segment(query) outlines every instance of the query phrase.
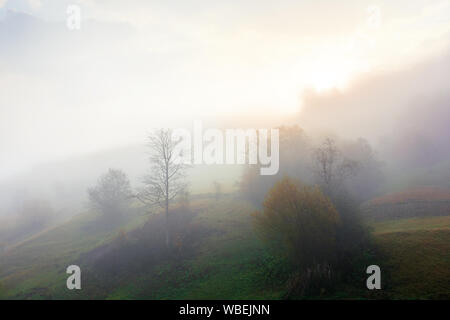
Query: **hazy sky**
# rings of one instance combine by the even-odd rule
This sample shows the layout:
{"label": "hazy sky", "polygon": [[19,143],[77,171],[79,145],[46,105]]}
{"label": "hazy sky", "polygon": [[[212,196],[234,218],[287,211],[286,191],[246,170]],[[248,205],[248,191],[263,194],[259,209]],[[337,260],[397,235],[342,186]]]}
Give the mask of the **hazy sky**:
{"label": "hazy sky", "polygon": [[[370,0],[333,1],[191,0],[162,1],[74,0],[0,0],[0,178],[28,168],[36,163],[130,143],[141,143],[152,126],[177,126],[191,119],[234,117],[253,112],[259,116],[272,113],[289,114],[298,111],[302,103],[302,90],[310,88],[320,93],[332,88],[345,90],[353,86],[352,81],[366,74],[391,72],[439,55],[449,48],[450,32],[450,1],[410,0],[382,1]],[[69,30],[66,26],[68,4],[78,4],[81,9],[81,30]]]}

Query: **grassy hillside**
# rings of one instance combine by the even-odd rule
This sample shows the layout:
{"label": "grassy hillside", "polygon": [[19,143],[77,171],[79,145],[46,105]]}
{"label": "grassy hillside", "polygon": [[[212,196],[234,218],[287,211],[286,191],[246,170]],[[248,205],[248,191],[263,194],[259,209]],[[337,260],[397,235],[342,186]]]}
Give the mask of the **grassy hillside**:
{"label": "grassy hillside", "polygon": [[[283,297],[287,273],[282,262],[271,256],[254,234],[250,214],[254,209],[249,203],[232,196],[224,196],[217,202],[211,197],[198,197],[191,202],[189,210],[180,214],[187,219],[181,224],[183,228],[174,233],[175,238],[180,240],[179,249],[175,255],[146,254],[152,250],[153,235],[159,231],[153,227],[160,216],[150,217],[136,214],[119,228],[100,228],[94,222],[99,218],[91,215],[80,216],[61,226],[47,231],[13,248],[0,256],[0,284],[8,299],[163,299],[279,299]],[[363,281],[356,286],[342,286],[330,295],[319,298],[391,298],[395,299],[412,298],[449,298],[450,260],[450,217],[432,217],[385,221],[373,224],[375,241],[380,255],[376,257],[382,270],[382,292],[375,295],[368,292]],[[68,291],[65,287],[66,276],[65,269],[69,264],[78,264],[82,269],[82,291]],[[362,279],[366,276],[363,269]]]}
{"label": "grassy hillside", "polygon": [[125,285],[119,285],[107,295],[106,299],[269,299],[278,298],[281,292],[275,285],[268,289],[268,268],[274,260],[265,250],[253,233],[249,214],[253,209],[248,203],[234,199],[225,199],[217,202],[213,200],[199,201],[190,205],[196,208],[198,212],[192,224],[196,225],[196,230],[209,230],[204,238],[199,241],[188,257],[155,265],[153,270],[129,277],[124,280]]}
{"label": "grassy hillside", "polygon": [[374,235],[379,235],[389,233],[410,231],[425,230],[450,230],[450,216],[439,216],[437,217],[427,217],[392,220],[390,220],[372,223],[374,230]]}
{"label": "grassy hillside", "polygon": [[375,239],[379,249],[383,267],[387,276],[382,284],[388,294],[388,298],[401,299],[450,299],[450,216],[444,217],[417,218],[389,221],[374,224],[375,230]]}
{"label": "grassy hillside", "polygon": [[[98,270],[87,264],[85,257],[91,253],[114,242],[119,232],[119,228],[104,231],[91,229],[94,217],[86,216],[79,217],[64,225],[48,231],[29,241],[11,249],[0,257],[0,281],[6,289],[7,298],[65,298],[134,299],[212,299],[277,298],[279,293],[276,288],[276,283],[267,283],[266,265],[273,263],[273,258],[267,254],[260,242],[254,235],[250,220],[250,214],[253,209],[247,202],[230,199],[218,200],[206,199],[194,201],[191,205],[197,213],[191,224],[212,232],[206,232],[189,256],[173,260],[161,259],[162,263],[155,263],[136,273],[117,274],[111,277],[97,274]],[[65,289],[66,274],[64,269],[71,264],[80,264],[83,271],[83,290],[76,292]],[[128,230],[141,229],[147,217],[137,217],[128,224]],[[265,290],[268,284],[273,290]],[[134,231],[129,231],[131,238]],[[134,261],[129,261],[130,268]]]}
{"label": "grassy hillside", "polygon": [[[103,226],[94,226],[93,222],[97,221],[98,217],[92,214],[83,214],[60,226],[52,228],[14,246],[7,249],[7,251],[0,255],[0,281],[8,298],[53,298],[55,292],[65,287],[66,271],[67,266],[74,264],[82,253],[87,252],[105,243],[112,241],[118,232],[119,228],[111,228]],[[141,223],[142,217],[136,216],[127,223],[123,228],[133,228],[137,224]]]}

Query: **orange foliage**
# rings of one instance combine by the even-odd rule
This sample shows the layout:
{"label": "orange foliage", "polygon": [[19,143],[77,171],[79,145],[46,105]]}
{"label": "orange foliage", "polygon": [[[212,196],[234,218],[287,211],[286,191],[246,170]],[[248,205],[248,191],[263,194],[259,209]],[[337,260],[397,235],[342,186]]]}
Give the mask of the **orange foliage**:
{"label": "orange foliage", "polygon": [[322,194],[319,188],[304,186],[300,182],[284,177],[281,181],[277,182],[271,190],[266,195],[262,211],[254,213],[255,226],[261,237],[281,253],[289,258],[298,265],[305,268],[319,263],[330,262],[336,250],[336,231],[339,220],[339,215],[330,200]]}

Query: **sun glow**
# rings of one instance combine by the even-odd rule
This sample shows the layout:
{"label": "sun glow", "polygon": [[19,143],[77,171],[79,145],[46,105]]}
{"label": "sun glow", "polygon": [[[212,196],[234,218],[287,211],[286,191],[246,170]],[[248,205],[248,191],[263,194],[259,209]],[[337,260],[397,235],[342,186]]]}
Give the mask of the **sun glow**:
{"label": "sun glow", "polygon": [[315,90],[319,92],[335,88],[343,89],[347,86],[349,79],[349,75],[345,73],[334,72],[326,70],[320,70],[315,73],[312,79],[312,84]]}
{"label": "sun glow", "polygon": [[319,59],[312,67],[309,76],[309,84],[318,92],[335,88],[338,89],[343,89],[347,88],[352,77],[359,71],[361,71],[357,64],[351,61],[332,59]]}

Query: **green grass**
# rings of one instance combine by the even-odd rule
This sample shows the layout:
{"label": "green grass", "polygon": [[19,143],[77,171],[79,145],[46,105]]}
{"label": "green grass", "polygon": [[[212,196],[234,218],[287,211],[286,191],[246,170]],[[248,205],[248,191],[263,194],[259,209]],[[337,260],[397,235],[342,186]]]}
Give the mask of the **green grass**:
{"label": "green grass", "polygon": [[420,230],[379,234],[376,239],[378,245],[383,258],[383,265],[390,276],[385,283],[385,289],[391,298],[398,299],[450,299],[450,229],[442,230]]}
{"label": "green grass", "polygon": [[[68,266],[75,263],[81,254],[110,241],[116,236],[118,229],[112,230],[93,230],[89,227],[98,217],[92,214],[83,214],[60,226],[52,228],[14,246],[0,256],[0,282],[3,286],[5,298],[45,298],[54,297],[56,292],[63,292],[65,288],[65,283],[67,276],[65,272]],[[132,228],[141,217],[135,217],[122,229]]]}
{"label": "green grass", "polygon": [[266,267],[262,264],[272,259],[260,242],[254,235],[249,214],[253,209],[246,203],[241,201],[230,205],[230,200],[223,200],[218,202],[208,201],[207,208],[202,209],[196,219],[196,223],[202,224],[219,231],[206,239],[202,244],[197,255],[177,265],[165,264],[160,266],[153,272],[147,276],[140,276],[114,291],[108,298],[113,299],[253,299],[270,299],[279,298],[281,289],[272,285],[270,289],[266,280]]}
{"label": "green grass", "polygon": [[[266,266],[262,264],[273,260],[254,234],[249,214],[254,210],[247,202],[233,199],[226,195],[222,200],[202,199],[192,201],[191,205],[198,213],[195,219],[196,223],[216,231],[201,242],[194,256],[177,263],[162,263],[145,273],[130,275],[123,281],[115,282],[113,288],[108,287],[108,292],[97,292],[99,297],[110,299],[266,299],[278,298],[280,294],[277,286],[272,283],[267,291]],[[94,217],[82,216],[38,236],[17,246],[0,258],[0,279],[6,289],[7,298],[29,298],[33,299],[48,298],[90,298],[82,293],[69,292],[65,289],[66,267],[78,259],[80,255],[108,242],[112,241],[117,232],[92,232],[86,227]],[[145,217],[139,217],[128,223],[128,230],[138,227],[145,221]],[[89,290],[90,283],[85,283],[86,292],[93,293]]]}
{"label": "green grass", "polygon": [[[89,215],[80,216],[65,224],[47,231],[11,249],[8,253],[0,255],[0,294],[2,298],[15,299],[72,299],[76,298],[85,299],[93,298],[100,299],[280,299],[284,292],[284,283],[287,272],[283,271],[280,261],[271,256],[253,232],[250,213],[255,209],[247,202],[230,196],[225,196],[217,202],[207,197],[198,197],[191,202],[191,207],[197,214],[192,222],[215,231],[204,236],[191,256],[174,262],[162,261],[146,270],[111,279],[111,283],[94,282],[83,282],[83,290],[76,292],[65,289],[66,274],[65,270],[67,266],[76,262],[80,255],[113,240],[119,229],[132,230],[142,225],[148,217],[138,215],[129,220],[125,226],[111,230],[93,230],[89,227],[95,216]],[[374,239],[380,254],[376,257],[382,270],[382,294],[374,295],[366,290],[364,281],[357,285],[341,287],[327,298],[352,299],[381,298],[404,299],[427,299],[450,298],[450,217],[432,217],[396,220],[373,223]]]}
{"label": "green grass", "polygon": [[450,216],[444,217],[417,218],[388,221],[374,224],[375,232],[375,238],[382,260],[383,269],[389,275],[385,281],[384,286],[389,298],[398,299],[450,299]]}

